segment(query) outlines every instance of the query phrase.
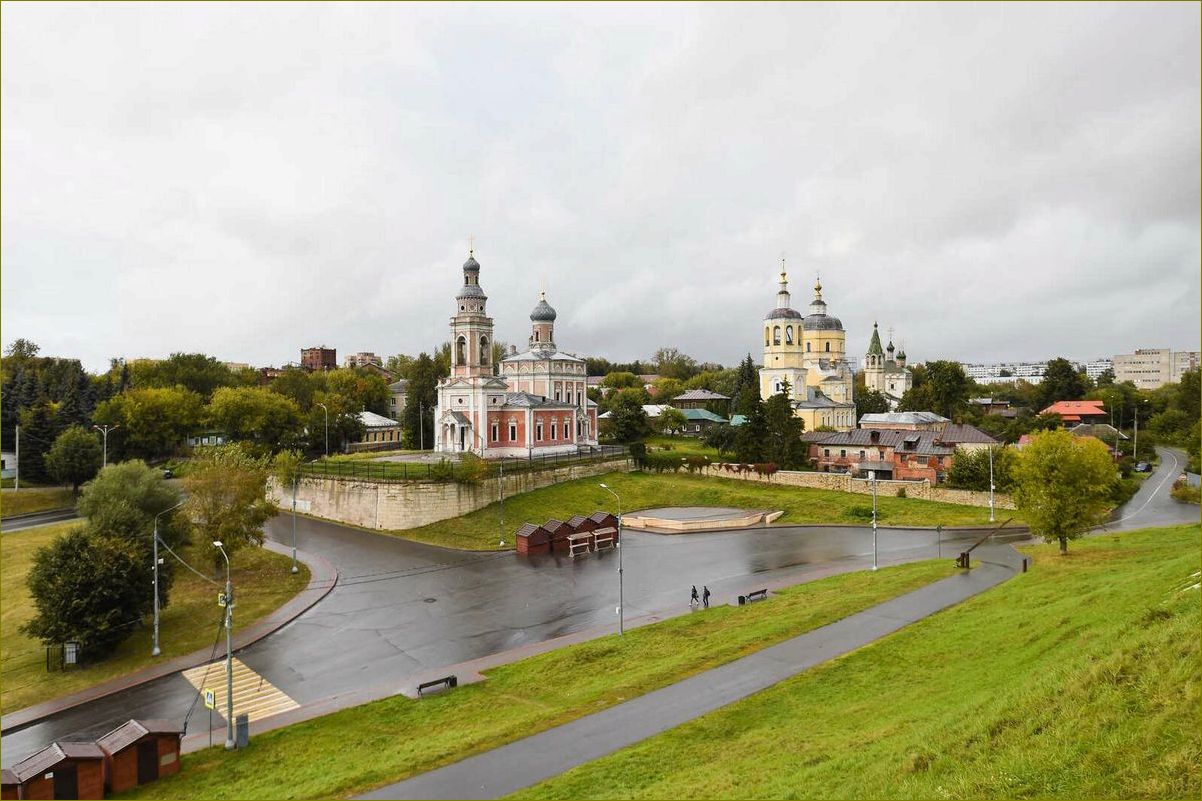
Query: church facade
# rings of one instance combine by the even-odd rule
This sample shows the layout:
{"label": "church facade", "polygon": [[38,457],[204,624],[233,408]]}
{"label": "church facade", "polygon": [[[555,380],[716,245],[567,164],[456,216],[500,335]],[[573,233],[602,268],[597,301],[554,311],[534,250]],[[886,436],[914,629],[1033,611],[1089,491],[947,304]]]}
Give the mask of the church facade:
{"label": "church facade", "polygon": [[891,334],[887,347],[882,349],[877,325],[875,322],[868,350],[864,358],[863,371],[866,389],[879,391],[886,397],[891,410],[895,410],[903,395],[913,386],[913,374],[907,366],[907,359],[904,348],[895,352]]}
{"label": "church facade", "polygon": [[545,292],[530,315],[532,327],[527,350],[510,354],[493,365],[493,321],[486,311],[487,297],[479,283],[480,266],[471,252],[463,267],[463,283],[455,298],[457,312],[451,319],[451,374],[440,382],[437,393],[435,451],[446,453],[472,452],[485,458],[520,457],[573,453],[597,445],[597,407],[587,398],[585,361],[558,350],[554,340],[555,310],[546,302]]}
{"label": "church facade", "polygon": [[854,376],[846,355],[846,335],[841,321],[827,312],[820,281],[815,282],[814,297],[805,316],[792,308],[787,276],[782,264],[776,305],[763,319],[764,352],[760,378],[760,395],[765,398],[782,391],[787,387],[796,415],[802,419],[808,432],[821,427],[846,430],[855,427]]}

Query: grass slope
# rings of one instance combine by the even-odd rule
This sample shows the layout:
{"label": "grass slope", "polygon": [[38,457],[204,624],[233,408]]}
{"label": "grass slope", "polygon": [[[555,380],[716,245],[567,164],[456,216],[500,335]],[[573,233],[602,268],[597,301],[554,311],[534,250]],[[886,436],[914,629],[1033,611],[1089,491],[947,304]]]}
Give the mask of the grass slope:
{"label": "grass slope", "polygon": [[130,798],[305,798],[349,795],[443,765],[599,710],[825,624],[950,574],[947,561],[918,563],[868,572],[843,574],[785,590],[768,601],[748,607],[719,607],[691,614],[542,654],[488,671],[488,681],[416,702],[400,695],[253,737],[249,749],[229,754],[217,749],[185,756],[180,775],[138,789]]}
{"label": "grass slope", "polygon": [[1074,543],[1068,558],[1057,557],[1054,546],[1033,547],[1034,571],[865,648],[731,706],[517,794],[532,798],[1199,798],[1200,787],[1199,546],[1198,525],[1098,537]]}
{"label": "grass slope", "polygon": [[[221,611],[216,604],[217,589],[178,565],[168,606],[162,610],[160,628],[161,658],[151,658],[151,624],[138,629],[103,662],[65,671],[46,672],[44,645],[18,632],[19,626],[35,614],[24,582],[36,550],[77,525],[77,521],[6,533],[0,539],[0,659],[3,665],[3,681],[0,687],[0,707],[6,713],[123,675],[157,662],[212,645]],[[232,576],[238,595],[235,630],[243,628],[277,608],[307,585],[310,574],[303,564],[297,575],[290,574],[291,558],[262,549],[248,547],[234,554]],[[186,549],[180,555],[203,571],[212,563],[209,554]]]}
{"label": "grass slope", "polygon": [[[605,482],[620,495],[625,512],[656,506],[723,506],[784,511],[779,524],[866,524],[871,518],[871,496],[823,490],[681,474],[654,474],[637,472],[609,474],[566,482],[506,498],[504,511],[506,547],[513,547],[513,534],[525,521],[542,523],[551,518],[566,520],[574,514],[588,514],[599,509],[616,511],[614,500],[597,484]],[[396,533],[403,537],[448,547],[478,550],[499,550],[500,513],[498,503],[463,516]],[[918,526],[987,525],[988,509],[909,498],[878,497],[878,519],[881,525]],[[1017,513],[1003,512],[1003,516],[1015,515],[1018,524]]]}
{"label": "grass slope", "polygon": [[38,488],[7,489],[0,492],[0,517],[4,518],[37,512],[74,507],[75,497],[69,487],[36,487]]}

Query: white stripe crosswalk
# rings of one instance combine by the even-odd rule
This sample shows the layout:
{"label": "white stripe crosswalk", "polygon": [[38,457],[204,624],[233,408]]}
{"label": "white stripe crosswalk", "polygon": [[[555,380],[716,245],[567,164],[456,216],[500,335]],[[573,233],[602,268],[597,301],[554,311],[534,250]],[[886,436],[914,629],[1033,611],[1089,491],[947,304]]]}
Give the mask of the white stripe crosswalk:
{"label": "white stripe crosswalk", "polygon": [[[233,663],[233,693],[234,715],[247,714],[252,722],[299,707],[294,700],[235,657]],[[198,691],[209,690],[214,692],[215,712],[224,716],[226,708],[226,690],[227,684],[225,659],[185,671],[183,675]]]}

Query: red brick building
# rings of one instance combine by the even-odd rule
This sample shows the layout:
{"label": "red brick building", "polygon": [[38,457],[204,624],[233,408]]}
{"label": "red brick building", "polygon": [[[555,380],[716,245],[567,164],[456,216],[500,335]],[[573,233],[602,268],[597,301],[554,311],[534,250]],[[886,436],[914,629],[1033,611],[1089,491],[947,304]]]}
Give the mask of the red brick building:
{"label": "red brick building", "polygon": [[180,726],[168,720],[131,720],[97,739],[97,743],[104,753],[104,782],[106,791],[118,793],[178,772],[180,752]]}
{"label": "red brick building", "polygon": [[1078,401],[1059,401],[1042,410],[1040,414],[1054,414],[1060,417],[1062,424],[1066,426],[1073,426],[1083,423],[1097,423],[1106,422],[1109,416],[1101,400],[1082,400]]}
{"label": "red brick building", "polygon": [[336,349],[323,346],[301,349],[301,367],[311,371],[323,371],[337,369]]}
{"label": "red brick building", "polygon": [[844,432],[812,432],[802,436],[809,444],[809,456],[816,469],[822,472],[845,473],[865,478],[870,470],[880,479],[907,480],[927,480],[933,484],[941,483],[954,458],[957,447],[979,448],[997,444],[996,440],[971,425],[947,424],[942,430],[854,429]]}
{"label": "red brick building", "polygon": [[10,773],[16,780],[18,797],[22,799],[102,799],[104,795],[104,751],[94,742],[55,742],[12,766]]}

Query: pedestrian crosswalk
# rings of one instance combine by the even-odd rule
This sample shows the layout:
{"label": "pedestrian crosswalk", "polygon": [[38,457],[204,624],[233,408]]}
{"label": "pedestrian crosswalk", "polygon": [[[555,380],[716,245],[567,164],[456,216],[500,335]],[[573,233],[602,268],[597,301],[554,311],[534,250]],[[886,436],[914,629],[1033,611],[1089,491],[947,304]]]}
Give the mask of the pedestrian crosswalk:
{"label": "pedestrian crosswalk", "polygon": [[[234,717],[246,713],[252,722],[299,707],[294,700],[238,659],[233,658],[233,693]],[[214,695],[215,712],[224,716],[227,706],[226,695],[227,681],[225,659],[185,671],[183,675],[198,691],[211,690]]]}

